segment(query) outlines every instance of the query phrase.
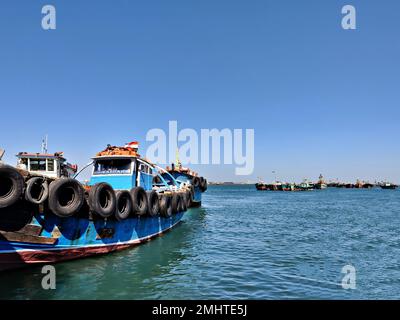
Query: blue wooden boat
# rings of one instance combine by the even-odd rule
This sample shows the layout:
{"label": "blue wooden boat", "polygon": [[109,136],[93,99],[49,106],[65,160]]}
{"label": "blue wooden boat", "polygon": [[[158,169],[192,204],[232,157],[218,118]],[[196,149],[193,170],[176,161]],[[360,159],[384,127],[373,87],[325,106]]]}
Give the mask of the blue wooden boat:
{"label": "blue wooden boat", "polygon": [[65,169],[66,165],[63,155],[19,154],[19,164],[16,168],[0,163],[0,270],[4,270],[38,264],[45,264],[103,254],[128,248],[149,240],[169,230],[178,224],[188,207],[201,204],[201,192],[205,192],[204,183],[198,185],[200,178],[187,173],[181,175],[169,172],[141,158],[137,152],[137,142],[120,147],[109,146],[93,158],[91,179],[87,184],[83,185]]}
{"label": "blue wooden boat", "polygon": [[192,207],[197,207],[201,206],[202,193],[206,191],[208,187],[207,179],[200,177],[197,173],[193,171],[188,168],[182,166],[178,160],[178,167],[172,164],[171,168],[167,166],[167,172],[162,174],[163,178],[170,183],[172,184],[171,177],[181,185],[193,185],[193,194],[192,199],[190,205]]}

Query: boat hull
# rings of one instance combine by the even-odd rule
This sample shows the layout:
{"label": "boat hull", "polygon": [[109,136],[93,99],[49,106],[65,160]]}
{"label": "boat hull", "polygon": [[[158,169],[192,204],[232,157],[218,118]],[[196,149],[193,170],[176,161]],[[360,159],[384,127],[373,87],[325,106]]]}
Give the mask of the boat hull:
{"label": "boat hull", "polygon": [[[37,230],[36,234],[27,235],[26,232],[0,232],[0,271],[41,264],[49,264],[114,252],[132,247],[157,237],[168,231],[179,223],[184,213],[175,213],[172,217],[153,217],[147,216],[130,218],[122,221],[110,220],[91,220],[87,218],[59,218],[51,214],[41,214],[35,215],[30,226]],[[13,242],[6,239],[11,236]],[[27,237],[32,240],[27,242]],[[15,241],[20,237],[21,241]]]}

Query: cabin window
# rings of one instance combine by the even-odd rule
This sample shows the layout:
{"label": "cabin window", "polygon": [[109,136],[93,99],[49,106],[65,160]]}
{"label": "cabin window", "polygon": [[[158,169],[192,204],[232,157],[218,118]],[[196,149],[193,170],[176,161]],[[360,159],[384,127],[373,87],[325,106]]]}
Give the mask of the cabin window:
{"label": "cabin window", "polygon": [[30,159],[30,170],[33,171],[46,171],[46,159],[40,159],[34,158],[36,159]]}
{"label": "cabin window", "polygon": [[94,175],[119,174],[130,174],[131,172],[131,163],[132,163],[130,159],[111,159],[109,160],[99,160],[95,162],[94,169]]}
{"label": "cabin window", "polygon": [[142,163],[139,166],[139,171],[147,174],[151,174],[151,168],[149,166]]}
{"label": "cabin window", "polygon": [[54,159],[47,159],[47,169],[48,167],[47,171],[49,171],[53,172],[54,170]]}

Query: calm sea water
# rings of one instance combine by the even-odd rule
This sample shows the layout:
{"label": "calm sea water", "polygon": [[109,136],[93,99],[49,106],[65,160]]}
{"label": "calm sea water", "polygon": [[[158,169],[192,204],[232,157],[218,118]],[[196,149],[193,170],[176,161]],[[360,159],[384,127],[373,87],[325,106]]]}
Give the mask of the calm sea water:
{"label": "calm sea water", "polygon": [[[400,299],[400,191],[382,190],[354,190],[336,189],[308,192],[257,192],[253,186],[211,186],[203,197],[203,208],[191,209],[185,216],[183,222],[167,234],[148,243],[125,251],[104,256],[57,264],[57,289],[46,291],[41,288],[41,267],[0,274],[0,298],[5,299],[219,299],[382,299]],[[356,290],[346,290],[342,288],[342,267],[350,264],[356,268]]]}

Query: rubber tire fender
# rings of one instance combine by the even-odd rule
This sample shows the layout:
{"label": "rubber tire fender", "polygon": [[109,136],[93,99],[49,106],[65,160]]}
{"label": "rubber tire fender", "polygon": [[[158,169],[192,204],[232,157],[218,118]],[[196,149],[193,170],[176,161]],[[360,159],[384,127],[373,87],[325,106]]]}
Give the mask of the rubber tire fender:
{"label": "rubber tire fender", "polygon": [[184,196],[186,204],[186,208],[189,208],[191,203],[191,191],[189,190],[188,189],[185,193],[185,198]]}
{"label": "rubber tire fender", "polygon": [[183,212],[187,211],[186,193],[182,193],[180,194],[181,200],[181,210],[179,211]]}
{"label": "rubber tire fender", "polygon": [[[34,204],[41,204],[45,202],[48,198],[49,194],[49,187],[48,183],[46,179],[42,177],[32,177],[34,178],[29,179],[26,185],[25,195],[25,199],[30,202]],[[36,197],[32,194],[34,190],[38,185],[41,189],[40,194],[39,192],[39,197]]]}
{"label": "rubber tire fender", "polygon": [[190,208],[193,204],[195,199],[195,190],[193,185],[191,185],[190,188],[190,199],[189,197],[190,201],[189,206]]}
{"label": "rubber tire fender", "polygon": [[[48,201],[49,209],[56,215],[63,218],[72,216],[80,210],[83,205],[85,200],[84,195],[84,191],[81,185],[77,180],[70,178],[60,178],[50,183],[49,188],[49,194]],[[63,200],[62,195],[66,193],[69,189],[72,200],[64,199]],[[67,203],[64,204],[65,200]]]}
{"label": "rubber tire fender", "polygon": [[159,205],[159,201],[158,194],[156,191],[152,190],[153,191],[147,191],[148,210],[148,214],[151,216],[156,216],[158,215],[160,210]]}
{"label": "rubber tire fender", "polygon": [[116,208],[116,195],[111,185],[105,182],[101,182],[94,185],[90,188],[88,200],[90,209],[92,211],[101,217],[107,218],[115,214]]}
{"label": "rubber tire fender", "polygon": [[206,178],[205,180],[205,184],[203,193],[204,192],[208,189],[208,182]]}
{"label": "rubber tire fender", "polygon": [[201,177],[200,180],[200,188],[202,192],[203,192],[207,190],[207,180],[203,177]]}
{"label": "rubber tire fender", "polygon": [[24,179],[20,173],[14,168],[8,165],[0,164],[0,208],[5,208],[10,206],[14,204],[19,200],[20,200],[22,195],[24,191],[24,185],[25,187]]}
{"label": "rubber tire fender", "polygon": [[200,187],[200,178],[198,177],[193,177],[192,182],[192,184],[195,188]]}
{"label": "rubber tire fender", "polygon": [[159,199],[160,214],[164,217],[171,217],[172,215],[171,197],[168,195],[162,194]]}
{"label": "rubber tire fender", "polygon": [[138,215],[145,215],[148,211],[148,203],[146,191],[141,187],[136,187],[132,189],[130,193],[131,193],[133,208],[133,212]]}
{"label": "rubber tire fender", "polygon": [[119,190],[118,192],[117,190],[115,194],[116,198],[116,202],[115,217],[119,222],[128,218],[132,211],[133,206],[132,205],[132,198],[129,191],[125,190]]}
{"label": "rubber tire fender", "polygon": [[178,213],[180,211],[181,207],[180,202],[181,204],[181,198],[179,193],[175,192],[172,194],[171,201],[171,205],[173,214],[174,213]]}

